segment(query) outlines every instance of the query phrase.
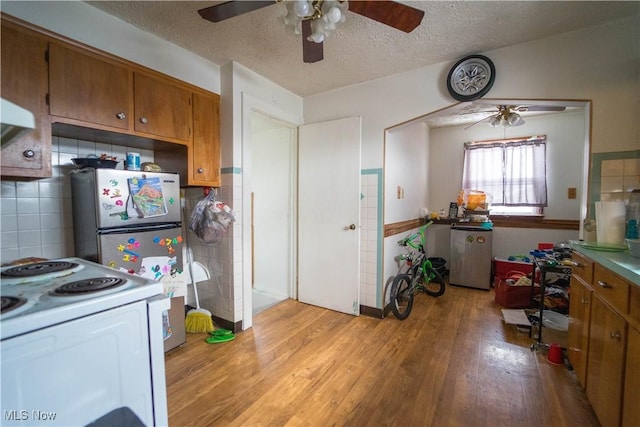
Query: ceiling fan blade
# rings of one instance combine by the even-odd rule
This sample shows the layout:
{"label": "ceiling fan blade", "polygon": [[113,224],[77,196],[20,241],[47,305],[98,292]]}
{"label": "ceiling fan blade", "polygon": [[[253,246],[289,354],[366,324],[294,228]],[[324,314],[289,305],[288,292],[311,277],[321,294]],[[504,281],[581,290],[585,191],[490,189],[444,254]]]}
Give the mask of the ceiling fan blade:
{"label": "ceiling fan blade", "polygon": [[478,124],[488,121],[492,118],[496,116],[497,115],[493,115],[486,117],[464,128],[464,130],[466,130]]}
{"label": "ceiling fan blade", "polygon": [[303,59],[303,63],[314,63],[323,60],[323,43],[318,43],[308,40],[308,38],[312,33],[311,24],[311,20],[302,20],[302,37]]}
{"label": "ceiling fan blade", "polygon": [[218,22],[268,6],[273,5],[275,1],[271,0],[272,1],[229,1],[219,4],[198,10],[201,17],[212,22]]}
{"label": "ceiling fan blade", "polygon": [[421,22],[424,15],[424,11],[393,1],[368,1],[350,0],[348,4],[350,11],[361,15],[397,29],[408,33],[414,30]]}
{"label": "ceiling fan blade", "polygon": [[511,109],[519,112],[534,111],[565,111],[567,107],[563,106],[554,106],[534,105],[529,105],[525,106],[519,106]]}

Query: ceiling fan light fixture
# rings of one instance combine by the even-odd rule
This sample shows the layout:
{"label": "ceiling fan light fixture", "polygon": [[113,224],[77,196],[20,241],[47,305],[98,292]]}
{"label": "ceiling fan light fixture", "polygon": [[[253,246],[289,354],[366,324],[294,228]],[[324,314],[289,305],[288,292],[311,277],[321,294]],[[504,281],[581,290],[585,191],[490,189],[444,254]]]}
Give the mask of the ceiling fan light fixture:
{"label": "ceiling fan light fixture", "polygon": [[520,126],[524,124],[525,123],[521,116],[518,114],[514,112],[510,112],[507,117],[506,122],[507,122],[507,126]]}
{"label": "ceiling fan light fixture", "polygon": [[278,2],[284,2],[287,14],[283,17],[285,25],[293,29],[296,34],[301,34],[302,21],[310,19],[312,32],[307,40],[317,43],[321,43],[334,32],[338,24],[345,22],[345,13],[348,9],[348,2],[345,0],[275,0]]}

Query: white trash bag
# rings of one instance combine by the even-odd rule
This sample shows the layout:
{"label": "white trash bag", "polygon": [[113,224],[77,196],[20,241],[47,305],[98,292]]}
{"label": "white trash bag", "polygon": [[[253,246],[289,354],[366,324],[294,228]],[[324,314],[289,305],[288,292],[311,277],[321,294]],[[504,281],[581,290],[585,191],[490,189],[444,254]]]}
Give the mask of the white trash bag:
{"label": "white trash bag", "polygon": [[210,244],[218,243],[222,240],[223,234],[227,231],[228,226],[236,220],[230,207],[220,201],[216,201],[214,192],[210,190],[209,194],[197,203],[192,213],[189,225],[189,229],[194,232],[199,239],[205,243]]}

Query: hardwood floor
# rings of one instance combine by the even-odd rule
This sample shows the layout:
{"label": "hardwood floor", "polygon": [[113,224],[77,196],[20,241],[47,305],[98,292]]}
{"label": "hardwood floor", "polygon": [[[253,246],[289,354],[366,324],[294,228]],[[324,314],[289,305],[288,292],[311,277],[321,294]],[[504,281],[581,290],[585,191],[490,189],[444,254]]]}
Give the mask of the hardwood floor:
{"label": "hardwood floor", "polygon": [[185,345],[166,354],[169,419],[172,426],[562,426],[599,426],[598,421],[574,375],[564,367],[548,363],[544,354],[531,352],[528,334],[519,332],[511,325],[505,325],[491,292],[450,286],[442,297],[436,299],[422,294],[417,297],[411,316],[406,321],[398,321],[392,315],[382,320],[363,316],[355,317],[288,300],[254,317],[254,328],[238,334],[234,341],[220,344],[206,344],[204,334],[189,334]]}

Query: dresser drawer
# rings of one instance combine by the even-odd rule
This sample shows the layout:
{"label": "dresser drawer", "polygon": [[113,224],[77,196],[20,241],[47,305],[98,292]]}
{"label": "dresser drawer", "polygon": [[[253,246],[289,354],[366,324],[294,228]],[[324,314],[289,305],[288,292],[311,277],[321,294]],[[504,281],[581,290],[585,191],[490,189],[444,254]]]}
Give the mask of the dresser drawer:
{"label": "dresser drawer", "polygon": [[580,278],[584,282],[591,285],[593,283],[593,279],[594,263],[589,259],[574,251],[572,255],[572,261],[575,263],[572,267],[572,274]]}
{"label": "dresser drawer", "polygon": [[596,293],[602,297],[605,301],[622,314],[627,314],[629,306],[629,283],[617,275],[597,264],[594,267],[594,275],[593,288]]}

